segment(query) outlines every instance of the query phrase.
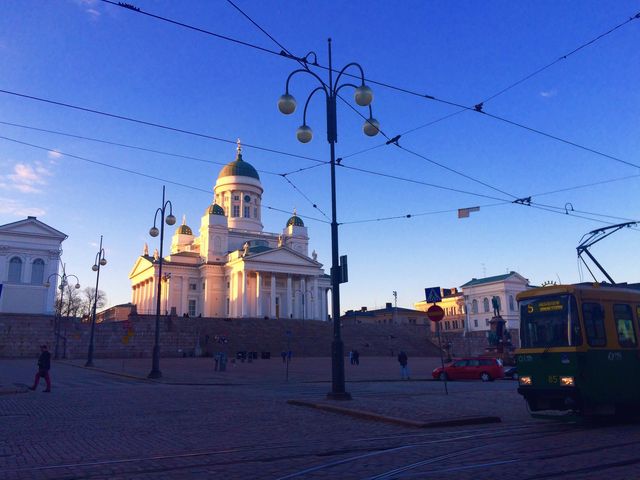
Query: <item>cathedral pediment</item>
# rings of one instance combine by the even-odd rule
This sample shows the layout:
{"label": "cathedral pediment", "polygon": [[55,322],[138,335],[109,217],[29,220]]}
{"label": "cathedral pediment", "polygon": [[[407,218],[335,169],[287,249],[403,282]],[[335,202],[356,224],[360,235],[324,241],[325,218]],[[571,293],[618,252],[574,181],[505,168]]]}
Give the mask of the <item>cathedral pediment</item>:
{"label": "cathedral pediment", "polygon": [[152,267],[153,263],[153,257],[145,256],[139,256],[130,273],[129,276],[130,279],[134,277],[144,271]]}
{"label": "cathedral pediment", "polygon": [[236,260],[250,265],[263,263],[266,264],[280,264],[286,266],[304,267],[318,269],[322,267],[322,264],[306,256],[286,247],[281,247],[276,249],[272,249],[257,253],[249,254]]}

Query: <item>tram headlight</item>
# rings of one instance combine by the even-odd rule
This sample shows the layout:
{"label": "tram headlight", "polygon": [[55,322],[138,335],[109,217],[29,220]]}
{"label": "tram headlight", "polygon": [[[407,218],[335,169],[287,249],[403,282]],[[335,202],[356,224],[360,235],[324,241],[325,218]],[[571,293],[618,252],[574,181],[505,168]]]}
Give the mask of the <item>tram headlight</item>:
{"label": "tram headlight", "polygon": [[563,386],[567,386],[572,387],[575,385],[573,376],[564,376],[560,377],[560,385]]}
{"label": "tram headlight", "polygon": [[523,386],[528,386],[532,385],[532,378],[529,376],[520,376],[519,379],[519,384]]}

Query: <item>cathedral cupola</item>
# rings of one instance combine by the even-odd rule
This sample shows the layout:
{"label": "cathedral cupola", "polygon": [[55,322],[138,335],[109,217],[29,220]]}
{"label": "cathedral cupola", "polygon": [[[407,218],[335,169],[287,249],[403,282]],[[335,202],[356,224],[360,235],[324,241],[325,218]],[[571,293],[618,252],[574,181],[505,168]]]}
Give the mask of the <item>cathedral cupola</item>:
{"label": "cathedral cupola", "polygon": [[194,238],[192,230],[186,223],[186,216],[183,216],[183,220],[181,225],[177,228],[175,233],[172,238],[171,251],[172,254],[177,253],[183,251],[190,251]]}

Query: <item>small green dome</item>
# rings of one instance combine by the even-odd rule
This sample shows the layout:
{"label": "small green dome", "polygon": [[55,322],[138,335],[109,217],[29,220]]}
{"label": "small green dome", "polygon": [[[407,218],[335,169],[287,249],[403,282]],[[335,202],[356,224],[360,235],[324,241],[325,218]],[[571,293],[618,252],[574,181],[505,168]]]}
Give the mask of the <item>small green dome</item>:
{"label": "small green dome", "polygon": [[304,227],[304,223],[302,219],[296,215],[294,214],[287,222],[286,226],[291,226],[291,225],[295,226]]}
{"label": "small green dome", "polygon": [[232,162],[226,165],[220,172],[217,179],[228,176],[241,176],[253,178],[260,180],[260,178],[257,172],[253,166],[246,162],[242,158],[241,148],[239,144],[236,159]]}
{"label": "small green dome", "polygon": [[214,203],[208,209],[208,214],[211,215],[219,215],[223,216],[225,215],[224,210],[222,207]]}
{"label": "small green dome", "polygon": [[192,231],[190,227],[184,224],[183,223],[178,229],[177,233],[180,234],[189,235],[193,235]]}

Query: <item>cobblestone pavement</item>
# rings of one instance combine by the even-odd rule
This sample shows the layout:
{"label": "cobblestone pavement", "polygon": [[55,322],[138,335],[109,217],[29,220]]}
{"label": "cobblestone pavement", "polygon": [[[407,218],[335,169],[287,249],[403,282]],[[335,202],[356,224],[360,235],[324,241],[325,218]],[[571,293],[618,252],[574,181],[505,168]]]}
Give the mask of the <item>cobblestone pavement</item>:
{"label": "cobblestone pavement", "polygon": [[[36,392],[0,395],[0,479],[322,479],[412,479],[421,478],[476,479],[504,476],[521,479],[555,478],[620,479],[640,478],[640,454],[635,446],[640,439],[638,425],[531,419],[512,381],[448,383],[449,395],[445,395],[441,381],[384,381],[386,359],[369,359],[369,366],[359,370],[362,378],[346,385],[354,400],[328,403],[415,420],[429,420],[474,415],[499,415],[503,423],[427,429],[401,426],[286,404],[293,399],[324,403],[330,383],[319,378],[325,361],[299,359],[300,370],[310,372],[285,383],[280,364],[265,362],[253,370],[245,368],[241,383],[228,372],[230,384],[180,385],[150,382],[54,362],[52,372],[53,394]],[[4,360],[0,364],[0,386],[31,383],[34,361]],[[203,378],[210,374],[196,369],[208,365],[199,359],[162,360],[161,366],[174,380]],[[389,369],[393,378],[399,372]]]}

